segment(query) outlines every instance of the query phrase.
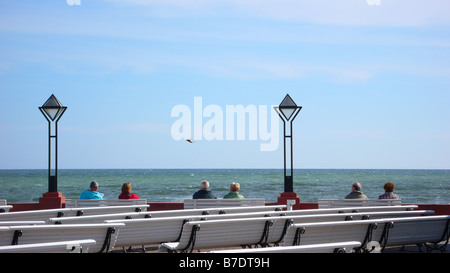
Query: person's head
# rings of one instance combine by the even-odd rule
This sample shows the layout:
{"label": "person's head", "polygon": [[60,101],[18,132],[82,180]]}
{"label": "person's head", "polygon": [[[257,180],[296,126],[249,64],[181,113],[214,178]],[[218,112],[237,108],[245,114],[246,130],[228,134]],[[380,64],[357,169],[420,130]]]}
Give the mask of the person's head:
{"label": "person's head", "polygon": [[123,183],[121,191],[122,191],[122,194],[125,194],[130,195],[131,193],[131,188],[132,190],[131,183],[127,182],[125,183]]}
{"label": "person's head", "polygon": [[362,187],[360,183],[358,182],[354,182],[352,185],[352,191],[361,191]]}
{"label": "person's head", "polygon": [[385,183],[384,188],[385,192],[393,192],[395,187],[394,183],[390,182],[386,182],[388,183]]}
{"label": "person's head", "polygon": [[240,184],[235,182],[232,182],[230,186],[230,191],[233,192],[239,192],[240,188]]}
{"label": "person's head", "polygon": [[202,181],[201,185],[201,189],[204,190],[208,190],[210,186],[209,187],[209,182],[205,180],[203,181]]}
{"label": "person's head", "polygon": [[97,191],[99,185],[97,181],[92,181],[90,184],[90,190],[93,191]]}

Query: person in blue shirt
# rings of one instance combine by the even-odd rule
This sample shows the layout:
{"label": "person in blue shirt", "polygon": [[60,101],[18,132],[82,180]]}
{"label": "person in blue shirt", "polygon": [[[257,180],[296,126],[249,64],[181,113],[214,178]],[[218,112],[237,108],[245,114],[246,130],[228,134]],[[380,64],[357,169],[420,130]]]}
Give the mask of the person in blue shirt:
{"label": "person in blue shirt", "polygon": [[90,189],[88,190],[83,191],[80,196],[80,199],[103,199],[103,193],[100,193],[96,190],[98,190],[99,185],[97,181],[92,181],[90,185]]}

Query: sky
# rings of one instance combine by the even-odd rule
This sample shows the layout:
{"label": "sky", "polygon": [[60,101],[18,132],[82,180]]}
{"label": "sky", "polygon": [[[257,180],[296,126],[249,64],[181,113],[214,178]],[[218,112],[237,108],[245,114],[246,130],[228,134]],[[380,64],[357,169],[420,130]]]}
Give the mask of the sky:
{"label": "sky", "polygon": [[[22,1],[0,0],[0,169],[46,169],[48,160],[48,123],[38,109],[53,94],[68,108],[58,123],[58,164],[60,169],[130,168],[283,168],[283,124],[273,109],[288,93],[302,109],[293,122],[294,168],[420,169],[450,169],[450,16],[450,2],[446,0],[247,0],[84,0]],[[246,109],[250,113],[243,118],[229,109]]]}

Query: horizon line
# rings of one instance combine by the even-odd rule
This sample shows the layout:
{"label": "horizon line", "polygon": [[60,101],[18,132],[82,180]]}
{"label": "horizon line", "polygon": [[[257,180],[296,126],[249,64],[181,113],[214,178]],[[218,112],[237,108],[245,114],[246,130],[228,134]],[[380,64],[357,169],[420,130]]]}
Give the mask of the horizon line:
{"label": "horizon line", "polygon": [[[61,168],[60,171],[63,170],[284,170],[284,168]],[[294,168],[294,170],[438,170],[449,171],[450,169],[434,168],[329,168],[324,167],[320,168]],[[36,168],[14,168],[6,169],[0,168],[0,171],[32,170],[43,171],[48,171],[48,169]]]}

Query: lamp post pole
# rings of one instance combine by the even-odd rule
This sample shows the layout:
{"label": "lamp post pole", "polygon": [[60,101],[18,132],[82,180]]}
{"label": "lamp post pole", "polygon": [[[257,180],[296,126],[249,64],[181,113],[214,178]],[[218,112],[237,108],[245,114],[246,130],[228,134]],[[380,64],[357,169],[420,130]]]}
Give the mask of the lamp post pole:
{"label": "lamp post pole", "polygon": [[[39,109],[42,113],[48,122],[48,138],[49,136],[48,145],[48,192],[57,192],[57,180],[58,158],[58,122],[66,110],[67,108],[60,103],[56,97],[52,94],[42,107],[39,107]],[[52,159],[51,155],[52,149],[52,139],[54,139],[55,148],[54,167],[54,171],[53,176],[51,171],[52,169]],[[52,121],[55,124],[54,135],[52,135]]]}
{"label": "lamp post pole", "polygon": [[303,107],[297,105],[288,94],[287,94],[279,106],[275,108],[283,122],[284,150],[284,196],[290,197],[295,196],[294,200],[295,199],[299,199],[296,195],[293,190],[293,134],[292,125],[293,121],[296,117],[302,108]]}

